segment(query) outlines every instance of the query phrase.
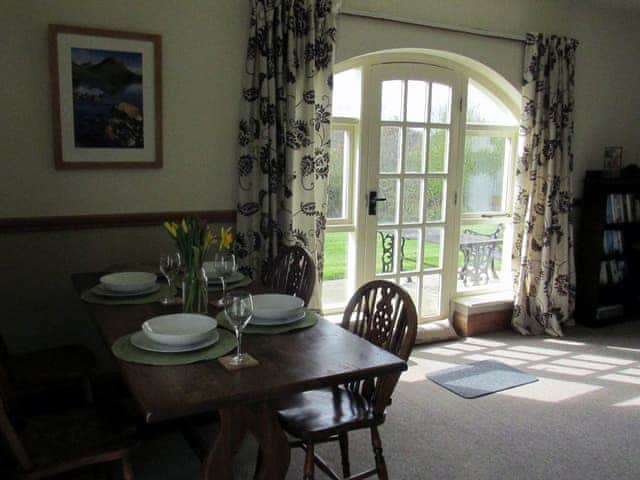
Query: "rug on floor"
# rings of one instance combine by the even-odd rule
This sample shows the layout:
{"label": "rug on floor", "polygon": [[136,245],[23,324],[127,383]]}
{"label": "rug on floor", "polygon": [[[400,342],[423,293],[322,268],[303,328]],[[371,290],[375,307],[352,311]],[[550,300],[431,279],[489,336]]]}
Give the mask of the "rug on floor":
{"label": "rug on floor", "polygon": [[466,365],[453,367],[427,375],[428,379],[463,398],[472,399],[537,381],[537,377],[499,362],[490,360],[485,360]]}

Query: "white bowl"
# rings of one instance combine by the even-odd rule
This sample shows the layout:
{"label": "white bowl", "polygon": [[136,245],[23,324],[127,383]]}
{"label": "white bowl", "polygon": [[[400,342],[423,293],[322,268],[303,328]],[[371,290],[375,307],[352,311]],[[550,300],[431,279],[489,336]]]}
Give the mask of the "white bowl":
{"label": "white bowl", "polygon": [[297,312],[304,308],[304,301],[297,297],[281,294],[262,294],[253,296],[254,308],[254,315],[263,319],[277,319],[285,317],[289,318]]}
{"label": "white bowl", "polygon": [[212,318],[205,315],[195,314],[180,313],[154,317],[146,321],[142,325],[142,331],[147,337],[156,343],[175,346],[190,345],[206,340],[217,326],[217,322]]}
{"label": "white bowl", "polygon": [[122,272],[118,273],[114,273],[102,276],[100,279],[100,283],[107,289],[117,292],[133,292],[145,290],[150,288],[156,283],[157,277],[155,274],[146,272]]}

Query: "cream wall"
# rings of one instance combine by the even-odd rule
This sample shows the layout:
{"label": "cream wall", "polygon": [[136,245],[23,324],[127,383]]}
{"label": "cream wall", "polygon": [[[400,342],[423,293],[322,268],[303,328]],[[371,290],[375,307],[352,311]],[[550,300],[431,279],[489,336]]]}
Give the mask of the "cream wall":
{"label": "cream wall", "polygon": [[[2,86],[0,94],[0,148],[2,159],[0,217],[9,217],[184,210],[227,209],[235,208],[234,182],[220,180],[232,177],[244,58],[250,6],[246,0],[109,0],[3,0],[0,10],[0,54],[2,69]],[[159,170],[55,171],[53,165],[53,158],[47,26],[56,23],[159,34],[162,38],[163,64],[164,167]]]}

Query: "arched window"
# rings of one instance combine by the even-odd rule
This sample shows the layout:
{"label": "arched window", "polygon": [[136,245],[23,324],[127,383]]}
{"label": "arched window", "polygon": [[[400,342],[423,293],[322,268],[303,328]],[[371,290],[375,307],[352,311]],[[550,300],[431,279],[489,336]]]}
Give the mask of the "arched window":
{"label": "arched window", "polygon": [[449,299],[457,295],[510,289],[511,215],[513,170],[516,155],[518,93],[496,73],[472,60],[443,52],[395,51],[363,56],[338,65],[335,72],[332,126],[332,153],[329,178],[328,221],[325,245],[323,308],[328,312],[343,307],[356,286],[374,278],[383,278],[399,283],[410,292],[424,320],[434,320],[448,316]]}

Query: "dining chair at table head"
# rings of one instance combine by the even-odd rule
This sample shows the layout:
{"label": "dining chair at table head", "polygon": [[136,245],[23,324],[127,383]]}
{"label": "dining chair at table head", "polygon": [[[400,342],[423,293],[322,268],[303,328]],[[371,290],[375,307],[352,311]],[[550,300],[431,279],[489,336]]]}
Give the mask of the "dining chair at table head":
{"label": "dining chair at table head", "polygon": [[11,406],[10,399],[15,397],[11,391],[11,384],[3,376],[0,380],[0,439],[13,461],[10,465],[0,465],[0,477],[4,477],[33,480],[50,477],[91,465],[108,464],[117,461],[121,462],[124,480],[133,480],[133,473],[130,462],[130,454],[137,443],[135,423],[130,416],[113,405],[106,407],[93,406],[43,415],[25,416]]}
{"label": "dining chair at table head", "polygon": [[265,284],[276,293],[280,293],[290,295],[294,295],[300,298],[308,305],[312,295],[316,279],[316,267],[310,254],[301,246],[295,245],[281,247],[272,267],[268,269]]}
{"label": "dining chair at table head", "polygon": [[[313,479],[315,464],[332,479],[340,478],[314,450],[314,445],[331,441],[339,441],[344,478],[351,476],[348,449],[348,432],[369,427],[376,467],[353,477],[366,478],[376,474],[382,479],[388,478],[378,427],[384,422],[386,409],[390,404],[393,391],[400,377],[399,373],[373,379],[365,378],[350,382],[341,387],[315,390],[304,392],[287,399],[279,407],[279,416],[284,430],[297,439],[291,446],[301,446],[306,452],[304,480]],[[398,285],[387,281],[380,280],[367,283],[358,289],[349,302],[343,316],[342,327],[383,349],[398,356],[406,361],[415,342],[417,330],[417,312],[410,295]]]}

